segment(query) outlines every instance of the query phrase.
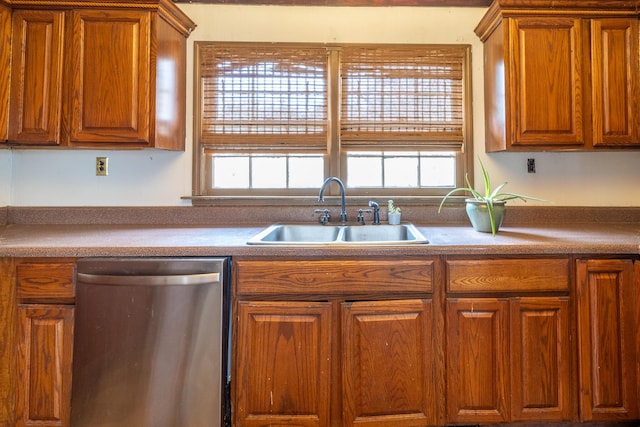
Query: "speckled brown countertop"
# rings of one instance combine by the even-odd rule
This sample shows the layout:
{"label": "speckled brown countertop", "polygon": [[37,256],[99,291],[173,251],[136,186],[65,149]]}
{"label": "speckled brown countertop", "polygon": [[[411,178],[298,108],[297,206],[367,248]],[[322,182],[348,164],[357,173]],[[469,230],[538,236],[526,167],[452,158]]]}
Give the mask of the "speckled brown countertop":
{"label": "speckled brown countertop", "polygon": [[[275,257],[288,256],[324,257],[329,256],[398,256],[459,255],[532,255],[601,254],[640,255],[640,208],[532,208],[512,209],[511,217],[496,236],[474,231],[456,208],[443,217],[434,215],[428,208],[423,216],[407,216],[429,240],[430,244],[422,245],[378,246],[334,245],[320,247],[306,246],[246,246],[246,241],[274,221],[261,209],[258,215],[247,210],[241,219],[229,212],[187,207],[179,208],[5,208],[5,225],[0,224],[0,257],[75,257],[98,256],[257,256]],[[300,222],[292,219],[301,217],[294,212],[291,218],[280,218],[285,222]]]}

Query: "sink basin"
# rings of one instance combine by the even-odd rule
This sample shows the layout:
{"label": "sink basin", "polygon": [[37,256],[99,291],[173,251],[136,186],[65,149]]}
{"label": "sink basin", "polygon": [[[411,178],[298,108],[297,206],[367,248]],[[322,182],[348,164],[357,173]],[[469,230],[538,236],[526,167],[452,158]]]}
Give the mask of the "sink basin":
{"label": "sink basin", "polygon": [[246,244],[255,245],[293,245],[297,244],[306,245],[387,245],[414,244],[424,244],[428,243],[427,239],[421,234],[413,224],[405,223],[398,225],[337,225],[305,224],[273,224],[249,240]]}
{"label": "sink basin", "polygon": [[257,242],[265,244],[282,243],[323,243],[332,242],[336,240],[342,231],[342,227],[336,226],[308,225],[273,225],[257,236],[258,240],[251,239],[250,243]]}
{"label": "sink basin", "polygon": [[402,224],[398,225],[356,226],[346,227],[344,231],[344,240],[347,242],[380,242],[425,243],[426,239],[410,224]]}

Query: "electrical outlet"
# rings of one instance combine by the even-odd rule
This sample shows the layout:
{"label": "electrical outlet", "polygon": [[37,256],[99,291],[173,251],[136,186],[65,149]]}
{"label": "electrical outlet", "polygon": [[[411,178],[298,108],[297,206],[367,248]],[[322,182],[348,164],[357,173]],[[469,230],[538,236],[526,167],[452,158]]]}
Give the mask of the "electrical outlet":
{"label": "electrical outlet", "polygon": [[530,158],[528,159],[527,160],[527,172],[530,173],[536,173],[535,159],[534,158]]}
{"label": "electrical outlet", "polygon": [[96,176],[107,176],[108,174],[108,157],[96,157],[95,169],[96,171]]}

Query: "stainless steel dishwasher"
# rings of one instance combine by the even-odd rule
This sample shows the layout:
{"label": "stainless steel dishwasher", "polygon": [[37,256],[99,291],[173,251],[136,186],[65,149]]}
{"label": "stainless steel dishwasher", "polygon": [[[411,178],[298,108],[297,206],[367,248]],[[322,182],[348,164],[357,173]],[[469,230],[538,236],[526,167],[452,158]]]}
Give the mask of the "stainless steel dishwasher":
{"label": "stainless steel dishwasher", "polygon": [[227,425],[230,419],[228,394],[230,377],[227,364],[229,349],[229,301],[227,273],[229,260],[221,258],[86,258],[78,261],[77,274],[71,421],[72,427],[207,427]]}

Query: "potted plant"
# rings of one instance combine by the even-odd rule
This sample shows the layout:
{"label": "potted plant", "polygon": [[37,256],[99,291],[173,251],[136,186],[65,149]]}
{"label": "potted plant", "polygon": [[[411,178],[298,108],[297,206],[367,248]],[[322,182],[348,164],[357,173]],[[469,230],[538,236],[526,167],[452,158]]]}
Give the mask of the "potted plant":
{"label": "potted plant", "polygon": [[501,184],[492,191],[490,178],[481,160],[479,159],[484,181],[484,194],[475,190],[471,184],[467,174],[465,178],[467,186],[463,187],[455,188],[445,195],[440,204],[438,212],[440,212],[444,203],[449,196],[459,192],[471,192],[472,198],[466,198],[466,211],[474,229],[481,232],[490,232],[495,236],[501,225],[503,220],[506,208],[506,201],[514,199],[519,199],[525,202],[528,200],[533,200],[546,202],[546,200],[524,195],[502,191],[507,182]]}
{"label": "potted plant", "polygon": [[401,210],[399,207],[395,206],[393,200],[388,200],[388,220],[389,224],[395,225],[400,224],[401,216]]}

